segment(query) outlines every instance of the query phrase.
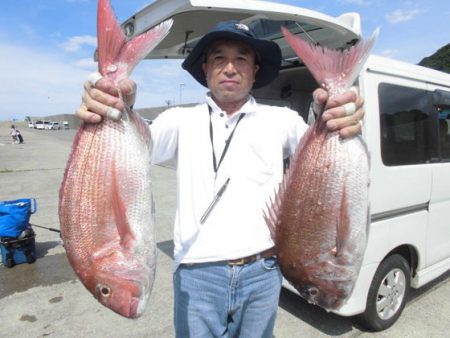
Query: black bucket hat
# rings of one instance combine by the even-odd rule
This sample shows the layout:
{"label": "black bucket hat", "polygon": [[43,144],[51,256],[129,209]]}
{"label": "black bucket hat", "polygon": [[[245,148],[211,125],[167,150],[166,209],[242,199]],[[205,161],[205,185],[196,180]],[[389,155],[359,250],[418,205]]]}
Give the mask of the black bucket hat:
{"label": "black bucket hat", "polygon": [[256,53],[259,70],[257,71],[253,88],[260,88],[270,83],[278,74],[281,62],[281,51],[278,45],[271,41],[257,38],[255,34],[247,25],[243,24],[236,20],[221,22],[214,27],[206,34],[198,42],[182,64],[182,68],[186,70],[203,86],[207,87],[206,78],[202,66],[204,60],[203,56],[209,46],[215,41],[221,39],[240,41],[246,43],[252,47]]}

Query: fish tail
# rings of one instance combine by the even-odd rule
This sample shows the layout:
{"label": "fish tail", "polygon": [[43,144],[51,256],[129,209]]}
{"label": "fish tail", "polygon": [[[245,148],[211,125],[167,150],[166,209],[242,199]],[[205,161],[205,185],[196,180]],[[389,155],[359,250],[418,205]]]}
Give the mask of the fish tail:
{"label": "fish tail", "polygon": [[333,94],[335,94],[331,89],[346,89],[351,86],[356,79],[372,48],[379,33],[379,29],[375,30],[370,39],[365,42],[361,41],[357,44],[345,50],[339,49],[332,49],[318,45],[312,44],[294,35],[287,28],[281,27],[282,31],[288,43],[294,51],[310,71],[317,82]]}
{"label": "fish tail", "polygon": [[104,77],[107,73],[106,67],[115,61],[125,43],[126,38],[123,32],[112,8],[109,0],[99,0],[98,4],[97,25],[97,29],[98,49],[97,47],[98,57],[99,71]]}
{"label": "fish tail", "polygon": [[127,75],[129,75],[137,64],[167,36],[173,24],[173,20],[169,19],[161,23],[150,30],[133,38],[133,39],[127,42],[126,43],[123,49],[120,53],[118,60],[123,63],[127,64]]}

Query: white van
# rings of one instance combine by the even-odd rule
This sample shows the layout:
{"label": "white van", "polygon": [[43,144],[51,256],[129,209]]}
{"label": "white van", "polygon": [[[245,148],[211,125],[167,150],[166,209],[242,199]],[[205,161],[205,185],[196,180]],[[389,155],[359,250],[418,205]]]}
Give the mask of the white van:
{"label": "white van", "polygon": [[[409,287],[418,288],[450,270],[450,151],[449,114],[444,111],[450,107],[450,75],[417,66],[371,55],[361,73],[358,82],[366,103],[363,136],[370,150],[371,164],[371,220],[368,244],[361,270],[352,296],[336,313],[343,316],[357,315],[367,327],[373,330],[382,330],[393,324],[399,317],[407,299]],[[327,47],[346,48],[361,39],[360,17],[355,13],[348,13],[335,18],[303,8],[267,2],[232,0],[160,0],[139,11],[122,24],[127,36],[139,34],[171,16],[175,21],[169,36],[146,58],[153,59],[173,58],[184,59],[200,37],[219,21],[237,19],[253,28],[259,36],[277,42],[283,51],[283,61],[279,77],[269,86],[256,90],[253,94],[260,102],[289,107],[298,111],[306,119],[312,91],[318,86],[302,63],[287,44],[280,31],[280,25],[286,26],[294,33]],[[286,281],[285,287],[293,289]]]}

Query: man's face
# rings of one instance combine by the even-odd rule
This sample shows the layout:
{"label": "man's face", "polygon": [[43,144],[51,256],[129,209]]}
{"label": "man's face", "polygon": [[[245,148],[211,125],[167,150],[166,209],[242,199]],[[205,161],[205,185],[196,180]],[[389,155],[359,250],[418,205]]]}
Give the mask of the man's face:
{"label": "man's face", "polygon": [[251,47],[244,43],[236,41],[221,40],[214,43],[208,52],[206,59],[206,63],[203,64],[203,70],[205,73],[208,87],[218,104],[234,103],[246,100],[254,82],[256,73],[260,67],[255,64],[255,53]]}

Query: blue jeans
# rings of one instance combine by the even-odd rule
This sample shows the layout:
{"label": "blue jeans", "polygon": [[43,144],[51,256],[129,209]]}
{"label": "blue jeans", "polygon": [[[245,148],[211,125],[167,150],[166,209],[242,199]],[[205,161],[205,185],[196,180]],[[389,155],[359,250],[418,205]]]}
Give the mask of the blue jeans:
{"label": "blue jeans", "polygon": [[195,264],[181,264],[174,274],[174,317],[176,337],[181,338],[190,337],[194,338],[209,337],[247,338],[272,337],[277,311],[282,279],[275,257],[258,260],[252,263],[239,266],[235,265],[228,265],[222,262]]}

